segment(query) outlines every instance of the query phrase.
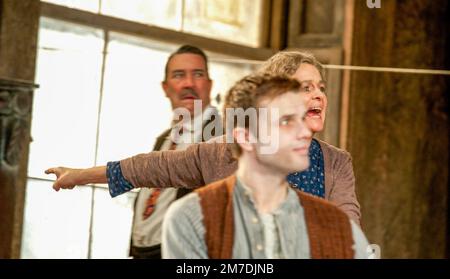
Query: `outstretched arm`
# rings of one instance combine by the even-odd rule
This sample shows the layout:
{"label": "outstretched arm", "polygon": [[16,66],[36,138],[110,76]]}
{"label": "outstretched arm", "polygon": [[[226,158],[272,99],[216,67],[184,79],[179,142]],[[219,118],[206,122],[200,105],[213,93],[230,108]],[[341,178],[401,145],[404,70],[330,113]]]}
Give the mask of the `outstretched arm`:
{"label": "outstretched arm", "polygon": [[46,174],[55,174],[57,178],[52,187],[57,191],[61,189],[73,189],[77,185],[83,185],[95,183],[107,183],[106,166],[99,166],[85,169],[75,169],[71,168],[61,167],[50,168],[45,171]]}
{"label": "outstretched arm", "polygon": [[54,173],[57,177],[53,187],[57,192],[60,189],[71,189],[78,185],[82,185],[96,183],[108,183],[109,192],[112,197],[114,197],[134,189],[133,185],[126,180],[122,174],[119,161],[108,162],[107,166],[94,167],[85,169],[74,169],[62,167],[55,168],[51,168],[45,171],[47,174]]}
{"label": "outstretched arm", "polygon": [[113,197],[135,188],[142,187],[178,187],[193,188],[207,184],[226,177],[232,174],[237,168],[237,161],[233,158],[228,145],[224,143],[218,143],[213,141],[209,143],[194,144],[183,151],[158,151],[137,155],[123,160],[119,162],[109,162],[108,166],[104,166],[85,169],[74,169],[62,167],[47,169],[46,174],[54,173],[57,177],[53,187],[55,190],[64,189],[71,189],[78,185],[82,185],[92,183],[108,183],[110,192]]}
{"label": "outstretched arm", "polygon": [[211,143],[210,142],[190,145],[185,151],[160,151],[142,154],[120,161],[121,170],[125,178],[135,187],[176,187],[193,188],[205,185],[224,178],[232,174],[237,168],[237,162],[232,156],[229,146],[225,143],[219,143],[215,142]]}

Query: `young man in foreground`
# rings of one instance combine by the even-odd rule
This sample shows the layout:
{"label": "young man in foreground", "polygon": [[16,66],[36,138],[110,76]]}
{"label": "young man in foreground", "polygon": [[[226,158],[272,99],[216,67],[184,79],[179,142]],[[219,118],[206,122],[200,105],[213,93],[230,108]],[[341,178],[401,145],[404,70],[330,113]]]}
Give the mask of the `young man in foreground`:
{"label": "young man in foreground", "polygon": [[[231,131],[234,140],[233,153],[238,159],[238,169],[233,175],[197,190],[172,204],[167,213],[163,225],[162,253],[164,258],[368,258],[366,250],[369,245],[361,229],[334,205],[326,201],[301,192],[290,187],[286,179],[287,174],[307,169],[309,165],[308,151],[312,136],[304,121],[306,110],[298,81],[289,78],[267,75],[249,75],[238,82],[229,90],[224,107],[227,133]],[[239,108],[245,110],[257,110],[256,117],[249,117],[240,123],[229,115]]]}

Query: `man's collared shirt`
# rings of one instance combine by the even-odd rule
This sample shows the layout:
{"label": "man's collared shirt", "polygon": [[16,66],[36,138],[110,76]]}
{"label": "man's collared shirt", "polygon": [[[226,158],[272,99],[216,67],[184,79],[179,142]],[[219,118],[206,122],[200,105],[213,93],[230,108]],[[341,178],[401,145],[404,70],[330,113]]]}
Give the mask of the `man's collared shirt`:
{"label": "man's collared shirt", "polygon": [[[249,258],[258,259],[272,257],[298,259],[307,259],[311,257],[307,228],[303,208],[294,189],[289,187],[286,198],[272,214],[275,226],[271,233],[275,232],[276,236],[270,236],[272,240],[265,241],[265,222],[261,220],[249,191],[237,180],[233,194],[234,241],[232,257],[236,259],[243,258]],[[205,228],[203,222],[203,216],[198,193],[191,193],[182,199],[174,202],[167,212],[163,226],[162,254],[164,258],[208,258],[205,240]],[[350,219],[354,243],[355,258],[368,258],[366,250],[369,244],[361,229]],[[266,245],[274,246],[267,249]],[[276,252],[268,252],[271,250]]]}
{"label": "man's collared shirt", "polygon": [[[143,213],[146,207],[147,201],[153,191],[153,188],[141,188],[136,203],[134,215],[132,235],[132,245],[139,247],[150,247],[161,243],[162,226],[162,222],[168,207],[176,198],[178,188],[166,188],[162,189],[155,206],[153,213],[147,218],[143,220]],[[187,121],[182,124],[183,128],[183,132],[177,140],[176,150],[183,150],[193,143],[202,141],[202,129],[205,122],[209,120],[214,113],[217,113],[217,109],[209,105],[203,112],[203,114],[198,115],[191,121]],[[164,142],[160,150],[169,150],[173,142],[170,133]],[[172,130],[178,129],[179,131],[180,127],[176,125],[172,125]]]}

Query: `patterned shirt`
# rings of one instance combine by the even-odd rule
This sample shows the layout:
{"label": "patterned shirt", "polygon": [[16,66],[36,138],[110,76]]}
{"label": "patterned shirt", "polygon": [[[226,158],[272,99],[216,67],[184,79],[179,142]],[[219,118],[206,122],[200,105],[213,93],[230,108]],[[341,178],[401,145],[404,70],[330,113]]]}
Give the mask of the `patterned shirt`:
{"label": "patterned shirt", "polygon": [[287,179],[290,184],[296,188],[304,192],[323,198],[325,198],[324,175],[324,160],[322,151],[319,142],[315,139],[313,139],[309,149],[309,153],[310,165],[308,169],[302,172],[296,172],[288,175]]}
{"label": "patterned shirt", "polygon": [[[288,175],[287,180],[292,186],[299,189],[304,192],[323,198],[325,197],[324,176],[324,162],[323,153],[319,143],[316,139],[313,139],[310,146],[309,151],[310,165],[308,169],[302,172],[296,172]],[[107,176],[109,191],[111,196],[114,197],[129,191],[134,188],[132,184],[125,179],[121,170],[119,161],[107,162]]]}
{"label": "patterned shirt", "polygon": [[131,190],[134,188],[132,184],[126,180],[122,173],[122,171],[120,165],[120,161],[114,161],[112,162],[108,162],[107,165],[106,172],[109,191],[111,197],[115,197]]}

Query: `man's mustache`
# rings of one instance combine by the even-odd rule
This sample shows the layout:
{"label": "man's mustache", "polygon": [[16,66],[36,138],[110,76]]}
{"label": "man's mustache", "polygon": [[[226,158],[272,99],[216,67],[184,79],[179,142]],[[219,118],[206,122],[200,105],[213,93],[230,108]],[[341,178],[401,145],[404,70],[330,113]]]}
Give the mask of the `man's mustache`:
{"label": "man's mustache", "polygon": [[199,98],[199,96],[197,92],[194,89],[188,88],[181,90],[181,96],[180,94],[181,99],[183,99],[187,97],[190,97]]}

